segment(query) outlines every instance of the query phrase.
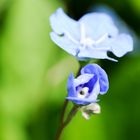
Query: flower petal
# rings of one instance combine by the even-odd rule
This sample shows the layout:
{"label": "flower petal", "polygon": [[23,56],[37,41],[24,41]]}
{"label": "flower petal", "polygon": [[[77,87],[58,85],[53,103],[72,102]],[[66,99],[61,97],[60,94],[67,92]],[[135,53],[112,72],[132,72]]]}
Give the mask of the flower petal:
{"label": "flower petal", "polygon": [[92,92],[89,96],[90,97],[85,98],[81,98],[77,97],[68,96],[67,99],[72,101],[76,103],[77,104],[87,104],[97,102],[97,97],[99,93],[100,89],[99,81],[97,81],[94,88]]}
{"label": "flower petal", "polygon": [[66,99],[70,100],[74,102],[76,102],[74,103],[81,105],[79,104],[83,105],[91,103],[94,103],[98,101],[96,100],[94,100],[90,98],[85,98],[71,97],[66,97]]}
{"label": "flower petal", "polygon": [[90,79],[91,81],[91,78],[95,75],[91,74],[84,74],[79,76],[75,79],[74,80],[74,86],[77,87],[77,86],[87,83]]}
{"label": "flower petal", "polygon": [[114,59],[108,56],[107,57],[107,52],[108,50],[96,48],[87,48],[83,50],[80,50],[79,54],[78,52],[78,57],[80,58],[84,57],[82,58],[89,58],[102,59],[106,59],[114,61],[118,61]]}
{"label": "flower petal", "polygon": [[56,33],[52,32],[50,34],[52,40],[61,48],[70,54],[74,56],[76,56],[79,51],[78,46],[79,45],[77,45],[68,39],[65,35],[63,36],[58,36]]}
{"label": "flower petal", "polygon": [[85,74],[85,73],[97,75],[98,79],[99,77],[100,90],[100,94],[102,94],[106,93],[109,87],[109,83],[107,74],[106,73],[99,65],[95,64],[89,64],[87,65],[83,68],[81,70],[81,74]]}
{"label": "flower petal", "polygon": [[63,8],[58,8],[60,9],[57,9],[55,13],[50,16],[50,23],[52,28],[54,32],[60,35],[65,33],[68,32],[73,38],[78,39],[80,38],[79,23],[68,16],[66,15],[62,9]]}
{"label": "flower petal", "polygon": [[133,40],[131,36],[127,34],[121,34],[117,37],[116,38],[111,44],[112,50],[112,51],[117,57],[121,57],[127,53],[128,52],[132,51],[133,49]]}
{"label": "flower petal", "polygon": [[97,75],[94,75],[88,82],[83,85],[83,87],[88,87],[89,88],[89,92],[90,94],[93,89],[98,79]]}
{"label": "flower petal", "polygon": [[97,74],[97,68],[95,68],[99,65],[95,64],[89,64],[87,65],[81,69],[81,74],[87,74],[85,73],[92,74]]}
{"label": "flower petal", "polygon": [[118,61],[110,57],[107,54],[108,51],[113,52],[116,56],[120,57],[129,52],[133,50],[133,41],[131,36],[127,34],[119,34],[118,30],[110,16],[104,13],[89,13],[85,15],[77,21],[74,20],[64,13],[64,12],[60,7],[55,13],[50,16],[50,23],[53,30],[53,33],[49,34],[51,35],[51,39],[59,46],[67,52],[72,55],[76,57],[78,60],[83,61],[88,60],[93,58],[96,59],[106,59],[114,61]]}
{"label": "flower petal", "polygon": [[74,78],[73,73],[71,73],[68,78],[67,87],[68,92],[68,96],[75,97],[76,95],[76,91],[74,85]]}
{"label": "flower petal", "polygon": [[87,14],[80,19],[79,22],[84,26],[88,37],[93,37],[93,39],[97,39],[106,33],[108,33],[108,35],[115,36],[118,34],[118,30],[114,24],[111,18],[107,14],[103,13],[90,13],[88,14]]}
{"label": "flower petal", "polygon": [[101,67],[97,65],[98,72],[99,74],[99,78],[100,90],[100,94],[104,94],[108,91],[109,85],[108,77],[106,73]]}
{"label": "flower petal", "polygon": [[92,100],[97,100],[97,98],[100,92],[100,87],[99,80],[97,80],[97,82],[95,84],[93,89],[88,98],[90,98]]}

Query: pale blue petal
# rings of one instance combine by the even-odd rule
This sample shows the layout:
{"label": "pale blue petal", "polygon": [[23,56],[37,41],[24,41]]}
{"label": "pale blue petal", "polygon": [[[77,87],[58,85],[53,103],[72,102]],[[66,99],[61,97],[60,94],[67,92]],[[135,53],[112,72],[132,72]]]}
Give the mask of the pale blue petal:
{"label": "pale blue petal", "polygon": [[108,56],[107,55],[107,50],[103,49],[93,48],[89,47],[83,50],[79,50],[81,51],[79,52],[77,57],[81,58],[84,57],[82,58],[87,58],[102,59],[106,59],[114,61],[118,61],[116,60],[115,59]]}
{"label": "pale blue petal", "polygon": [[83,24],[85,28],[86,32],[86,34],[89,38],[90,37],[94,39],[97,39],[106,33],[109,33],[107,34],[113,37],[117,35],[118,34],[118,30],[114,24],[111,18],[107,14],[103,13],[90,13],[85,15],[79,20],[80,24]]}
{"label": "pale blue petal", "polygon": [[58,36],[56,33],[52,32],[50,34],[51,38],[57,45],[68,53],[74,56],[76,56],[79,51],[79,48],[77,47],[80,47],[68,39],[65,35],[63,36]]}
{"label": "pale blue petal", "polygon": [[63,34],[68,33],[74,38],[78,40],[79,40],[80,36],[79,23],[68,16],[66,15],[62,9],[63,8],[58,8],[60,9],[57,9],[55,13],[50,16],[50,23],[52,28],[54,32],[60,35]]}
{"label": "pale blue petal", "polygon": [[86,57],[90,58],[103,59],[107,58],[107,51],[105,50],[100,50],[93,48],[89,47],[91,48],[87,47],[86,49],[80,50],[79,55],[78,53],[78,57]]}
{"label": "pale blue petal", "polygon": [[74,86],[77,87],[78,86],[86,83],[90,80],[91,80],[94,75],[92,74],[84,74],[79,76],[75,79],[74,80]]}
{"label": "pale blue petal", "polygon": [[112,49],[112,51],[117,57],[121,57],[127,53],[128,52],[132,51],[133,49],[133,40],[131,36],[127,34],[121,34],[117,36],[114,41],[110,44]]}

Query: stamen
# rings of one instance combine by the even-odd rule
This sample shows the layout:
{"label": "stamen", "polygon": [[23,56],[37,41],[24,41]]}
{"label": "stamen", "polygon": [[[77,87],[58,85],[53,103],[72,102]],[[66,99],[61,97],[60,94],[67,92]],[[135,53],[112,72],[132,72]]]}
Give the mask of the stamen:
{"label": "stamen", "polygon": [[108,33],[105,33],[105,34],[101,36],[98,40],[95,41],[96,44],[98,44],[102,42],[108,37]]}
{"label": "stamen", "polygon": [[86,38],[84,44],[85,42],[85,46],[90,46],[90,47],[95,44],[96,44],[96,40],[95,42],[94,40],[90,38]]}
{"label": "stamen", "polygon": [[[93,47],[99,44],[100,43],[101,43],[108,37],[108,33],[103,34],[103,35],[96,40],[92,39],[93,38],[86,37],[86,31],[83,23],[80,23],[80,28],[81,34],[80,43],[82,48],[89,47]],[[66,31],[64,35],[65,35],[74,43],[79,45],[79,41],[78,41],[71,36],[69,32]],[[97,49],[101,49],[101,50],[104,48],[95,48]]]}
{"label": "stamen", "polygon": [[80,27],[81,35],[80,43],[84,45],[85,43],[86,36],[85,32],[85,28],[83,23],[80,23]]}
{"label": "stamen", "polygon": [[109,33],[106,33],[99,38],[100,39],[95,40],[91,38],[87,37],[86,36],[86,31],[83,23],[80,23],[80,27],[81,35],[80,43],[83,48],[88,47],[93,47],[91,46],[96,45],[102,42],[107,38],[108,34]]}
{"label": "stamen", "polygon": [[79,42],[72,37],[68,32],[65,32],[65,35],[73,42],[77,44],[79,44]]}

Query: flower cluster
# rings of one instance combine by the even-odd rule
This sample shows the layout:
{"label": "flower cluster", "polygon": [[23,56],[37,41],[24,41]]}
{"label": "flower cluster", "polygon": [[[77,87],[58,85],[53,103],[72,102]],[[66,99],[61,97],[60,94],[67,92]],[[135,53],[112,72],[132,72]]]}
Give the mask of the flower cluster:
{"label": "flower cluster", "polygon": [[[118,29],[115,25],[111,17],[104,13],[88,13],[82,17],[77,21],[67,16],[60,7],[56,12],[51,15],[50,19],[50,23],[53,30],[50,34],[51,39],[61,48],[78,59],[80,61],[85,61],[91,59],[106,59],[114,61],[118,61],[117,60],[108,56],[107,52],[112,52],[115,56],[120,57],[133,50],[133,41],[132,37],[128,34],[124,33],[120,33]],[[67,85],[67,89],[68,93],[67,100],[71,101],[75,104],[81,107],[82,113],[85,118],[88,119],[90,115],[96,113],[100,113],[100,107],[97,103],[99,94],[104,95],[108,90],[109,86],[108,77],[106,73],[99,65],[95,64],[88,64],[82,68],[79,75],[75,79],[72,73],[69,76]]]}

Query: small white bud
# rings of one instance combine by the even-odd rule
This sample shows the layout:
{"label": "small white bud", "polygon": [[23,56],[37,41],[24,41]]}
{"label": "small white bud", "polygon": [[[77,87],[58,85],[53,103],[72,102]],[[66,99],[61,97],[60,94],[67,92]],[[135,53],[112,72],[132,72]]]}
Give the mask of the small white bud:
{"label": "small white bud", "polygon": [[90,119],[90,116],[93,114],[97,114],[101,113],[101,109],[99,104],[95,103],[91,103],[91,104],[84,106],[81,108],[82,116],[86,119]]}

